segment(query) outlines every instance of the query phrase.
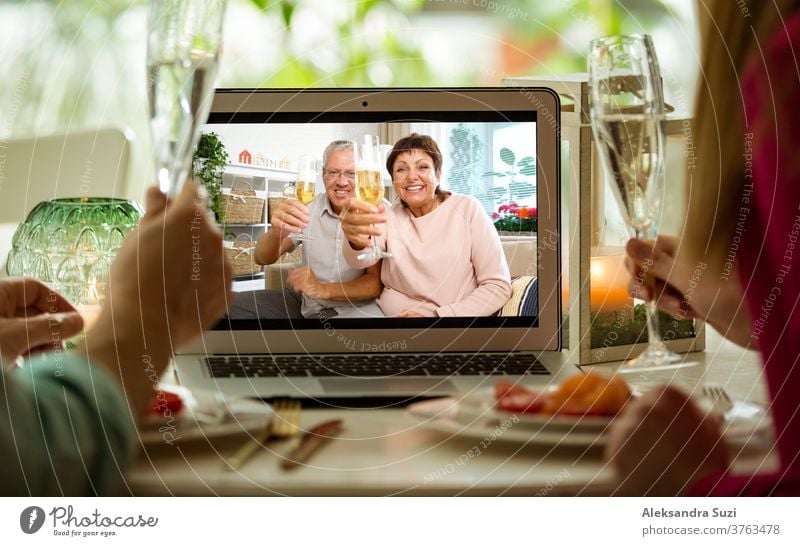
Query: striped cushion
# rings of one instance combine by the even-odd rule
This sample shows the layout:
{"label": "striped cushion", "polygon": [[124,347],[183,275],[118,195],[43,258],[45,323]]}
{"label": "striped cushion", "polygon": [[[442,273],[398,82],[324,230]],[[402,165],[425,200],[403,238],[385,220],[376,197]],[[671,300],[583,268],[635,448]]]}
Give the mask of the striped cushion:
{"label": "striped cushion", "polygon": [[538,312],[538,279],[534,276],[521,276],[512,278],[512,296],[500,311],[499,316],[536,316]]}

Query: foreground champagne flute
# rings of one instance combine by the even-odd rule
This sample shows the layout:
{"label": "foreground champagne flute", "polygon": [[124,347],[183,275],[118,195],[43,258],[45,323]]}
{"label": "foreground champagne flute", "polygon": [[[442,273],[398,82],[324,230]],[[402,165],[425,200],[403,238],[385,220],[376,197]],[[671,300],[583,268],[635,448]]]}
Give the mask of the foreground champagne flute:
{"label": "foreground champagne flute", "polygon": [[200,126],[207,118],[213,96],[225,5],[225,0],[151,0],[149,13],[147,58],[150,123],[157,180],[162,191],[177,195],[189,172],[192,154],[200,135]]}
{"label": "foreground champagne flute", "polygon": [[[657,234],[662,203],[663,181],[664,134],[661,123],[664,117],[664,104],[660,72],[652,41],[648,35],[634,36],[613,36],[592,40],[589,60],[590,114],[591,124],[604,169],[623,218],[638,239],[654,239]],[[669,351],[663,343],[658,320],[657,301],[646,301],[648,340],[648,347],[639,357],[626,363],[622,371],[634,371],[649,367],[669,365],[681,359],[677,355]],[[641,281],[652,283],[652,277]]]}
{"label": "foreground champagne flute", "polygon": [[[297,179],[294,186],[294,197],[306,206],[310,204],[315,198],[315,190],[317,186],[316,182],[320,171],[318,161],[312,160],[306,155],[301,155],[298,160]],[[289,237],[296,241],[311,240],[305,233],[305,228],[298,234],[291,234]]]}
{"label": "foreground champagne flute", "polygon": [[[377,206],[382,203],[384,196],[384,188],[380,160],[381,155],[378,138],[372,135],[365,135],[363,144],[353,143],[354,151],[356,178],[356,191],[358,198],[371,204]],[[373,240],[372,246],[365,252],[356,256],[360,260],[375,260],[392,257],[390,253],[382,251],[377,247],[377,243]]]}

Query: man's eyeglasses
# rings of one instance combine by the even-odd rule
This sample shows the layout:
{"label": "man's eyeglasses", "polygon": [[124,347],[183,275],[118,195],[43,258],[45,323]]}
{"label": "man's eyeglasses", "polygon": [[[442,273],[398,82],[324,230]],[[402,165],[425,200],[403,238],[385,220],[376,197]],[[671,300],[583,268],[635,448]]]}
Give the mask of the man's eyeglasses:
{"label": "man's eyeglasses", "polygon": [[323,173],[324,178],[327,180],[338,180],[340,176],[344,176],[346,179],[351,181],[355,179],[356,173],[353,171],[329,170],[325,170]]}

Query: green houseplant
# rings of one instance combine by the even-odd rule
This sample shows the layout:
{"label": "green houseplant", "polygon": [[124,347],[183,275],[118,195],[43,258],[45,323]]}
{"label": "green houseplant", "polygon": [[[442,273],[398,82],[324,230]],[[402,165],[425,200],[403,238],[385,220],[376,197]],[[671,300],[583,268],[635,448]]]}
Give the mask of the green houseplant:
{"label": "green houseplant", "polygon": [[223,223],[223,212],[221,203],[223,182],[222,177],[226,164],[230,160],[224,144],[216,133],[202,133],[193,158],[194,178],[206,188],[208,192],[209,209],[213,212],[218,223]]}

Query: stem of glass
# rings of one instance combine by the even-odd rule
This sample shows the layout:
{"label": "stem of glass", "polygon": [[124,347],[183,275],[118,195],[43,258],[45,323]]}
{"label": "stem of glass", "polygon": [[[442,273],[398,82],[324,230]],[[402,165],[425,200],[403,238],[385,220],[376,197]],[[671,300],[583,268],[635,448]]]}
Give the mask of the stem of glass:
{"label": "stem of glass", "polygon": [[646,302],[646,313],[648,336],[649,344],[651,351],[663,351],[665,347],[662,340],[658,316],[657,303],[655,299],[653,299]]}

